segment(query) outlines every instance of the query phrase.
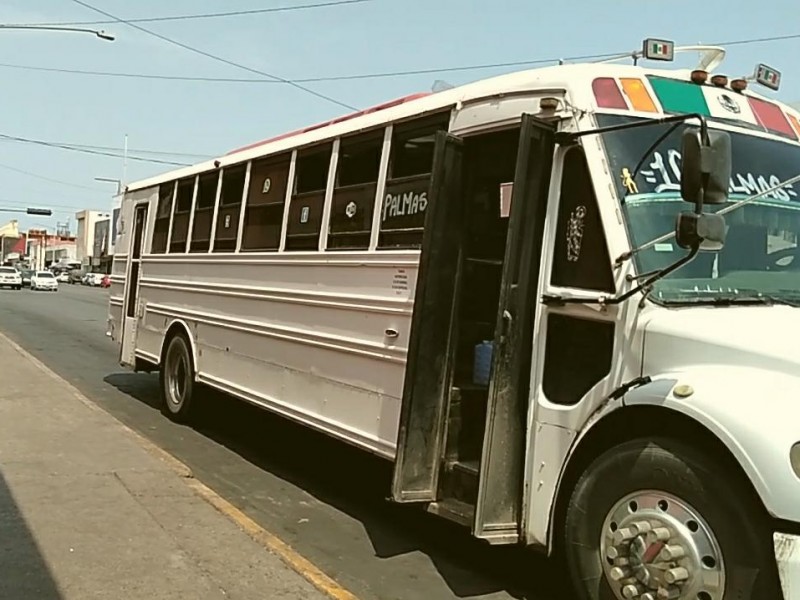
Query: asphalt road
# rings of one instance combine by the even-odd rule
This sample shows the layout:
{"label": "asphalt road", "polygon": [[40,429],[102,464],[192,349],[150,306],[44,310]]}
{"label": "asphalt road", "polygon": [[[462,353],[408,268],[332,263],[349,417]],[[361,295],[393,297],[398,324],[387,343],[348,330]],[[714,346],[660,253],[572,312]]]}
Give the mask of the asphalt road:
{"label": "asphalt road", "polygon": [[[554,581],[552,566],[535,553],[515,548],[491,548],[458,527],[415,509],[386,502],[391,474],[389,463],[221,394],[209,394],[191,427],[176,425],[159,413],[157,375],[128,373],[118,365],[115,344],[105,337],[108,294],[105,290],[62,284],[58,293],[0,290],[0,329],[110,413],[188,465],[198,478],[363,600],[449,600],[454,598],[556,600],[555,590],[567,587]],[[14,373],[4,365],[3,376]]]}

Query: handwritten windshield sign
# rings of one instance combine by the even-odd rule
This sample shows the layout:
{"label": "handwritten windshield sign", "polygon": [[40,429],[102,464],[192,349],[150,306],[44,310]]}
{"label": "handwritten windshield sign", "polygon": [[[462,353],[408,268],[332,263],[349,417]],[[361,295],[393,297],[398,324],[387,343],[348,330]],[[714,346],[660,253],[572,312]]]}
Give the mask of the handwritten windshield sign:
{"label": "handwritten windshield sign", "polygon": [[[680,192],[681,170],[681,137],[684,127],[679,127],[674,131],[653,150],[649,150],[653,142],[666,132],[668,125],[654,123],[653,125],[602,134],[602,138],[621,199],[636,194],[671,193]],[[750,195],[763,192],[787,180],[800,174],[800,145],[792,142],[773,140],[741,132],[731,132],[732,160],[732,174],[728,193],[739,195]],[[767,199],[798,202],[798,189],[792,185],[786,185],[766,195]],[[637,120],[630,117],[600,114],[597,121],[601,127],[620,124]],[[630,176],[624,177],[625,169],[632,171],[647,152],[649,152],[634,179],[635,185],[630,186]]]}
{"label": "handwritten windshield sign", "polygon": [[[681,169],[681,153],[675,149],[670,149],[665,152],[659,151],[654,152],[648,168],[642,168],[639,175],[648,184],[652,185],[652,191],[659,193],[671,191],[680,191]],[[763,192],[780,184],[782,180],[775,173],[766,175],[762,173],[746,172],[742,173],[734,173],[731,178],[729,188],[729,193],[750,195]],[[787,185],[767,194],[766,197],[787,201],[799,196],[792,185]],[[800,171],[800,162],[797,169]]]}

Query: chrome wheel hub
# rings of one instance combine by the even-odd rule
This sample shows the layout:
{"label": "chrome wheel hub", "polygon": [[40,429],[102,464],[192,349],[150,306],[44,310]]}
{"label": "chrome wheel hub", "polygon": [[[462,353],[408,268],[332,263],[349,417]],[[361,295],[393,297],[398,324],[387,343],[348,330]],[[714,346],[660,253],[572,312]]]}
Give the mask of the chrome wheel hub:
{"label": "chrome wheel hub", "polygon": [[167,393],[169,406],[173,410],[179,410],[184,401],[186,392],[188,386],[187,379],[189,371],[188,366],[182,353],[177,351],[173,351],[169,358],[167,366]]}
{"label": "chrome wheel hub", "polygon": [[621,600],[722,600],[725,584],[725,569],[719,545],[711,529],[699,513],[685,502],[667,493],[654,491],[641,491],[622,498],[612,508],[604,521],[600,547],[604,574],[616,597]]}

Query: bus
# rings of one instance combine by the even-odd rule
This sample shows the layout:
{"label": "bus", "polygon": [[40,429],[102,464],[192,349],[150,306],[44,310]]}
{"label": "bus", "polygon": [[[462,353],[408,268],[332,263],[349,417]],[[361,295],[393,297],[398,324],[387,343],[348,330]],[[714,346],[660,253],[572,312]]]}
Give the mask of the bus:
{"label": "bus", "polygon": [[[518,544],[550,554],[564,569],[564,587],[579,599],[800,600],[800,248],[800,113],[771,97],[782,75],[763,64],[750,76],[732,79],[717,72],[725,50],[647,39],[632,61],[556,65],[488,78],[447,90],[410,96],[238,149],[217,158],[134,183],[124,188],[111,279],[108,334],[119,345],[120,363],[139,372],[159,371],[164,414],[180,423],[188,420],[206,385],[383,457],[394,470],[390,497],[464,525],[474,537],[496,545]],[[672,68],[676,52],[700,53],[695,69]]]}

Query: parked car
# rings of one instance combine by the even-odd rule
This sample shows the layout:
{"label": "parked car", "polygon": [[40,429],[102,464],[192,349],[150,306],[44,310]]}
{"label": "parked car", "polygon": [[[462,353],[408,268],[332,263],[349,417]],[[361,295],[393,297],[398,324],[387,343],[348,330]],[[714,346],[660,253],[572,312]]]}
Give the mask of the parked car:
{"label": "parked car", "polygon": [[57,281],[60,283],[70,283],[70,276],[69,272],[65,271],[61,271],[56,277]]}
{"label": "parked car", "polygon": [[22,279],[22,283],[23,287],[30,287],[31,282],[31,278],[35,272],[30,269],[23,269],[21,272]]}
{"label": "parked car", "polygon": [[0,287],[9,287],[16,290],[20,290],[22,287],[22,275],[13,267],[0,267]]}
{"label": "parked car", "polygon": [[82,283],[85,273],[80,269],[76,269],[69,272],[69,283],[72,284]]}
{"label": "parked car", "polygon": [[34,291],[38,290],[49,291],[58,291],[58,281],[51,271],[36,271],[31,279],[31,290]]}
{"label": "parked car", "polygon": [[102,273],[87,273],[81,282],[85,285],[96,287],[101,285],[104,274]]}

